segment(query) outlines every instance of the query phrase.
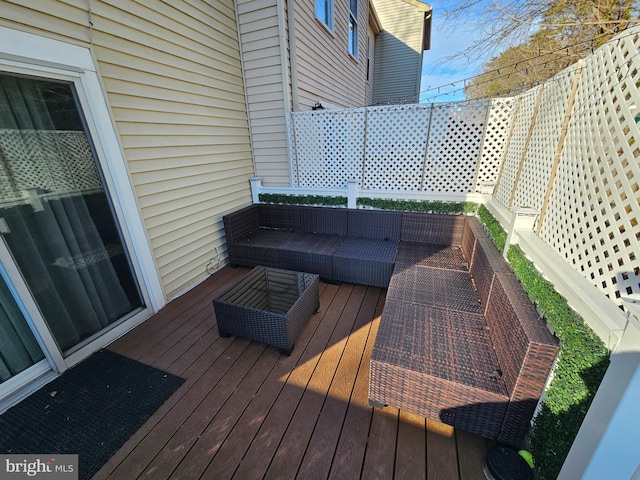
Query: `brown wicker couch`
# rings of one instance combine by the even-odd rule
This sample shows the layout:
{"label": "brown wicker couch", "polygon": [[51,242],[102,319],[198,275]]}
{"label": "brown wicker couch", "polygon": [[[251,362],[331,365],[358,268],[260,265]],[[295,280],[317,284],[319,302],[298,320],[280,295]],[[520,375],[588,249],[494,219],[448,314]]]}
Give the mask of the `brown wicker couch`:
{"label": "brown wicker couch", "polygon": [[319,274],[324,280],[352,282],[389,288],[370,364],[369,399],[373,407],[389,405],[441,421],[467,431],[518,447],[523,440],[557,352],[558,345],[508,266],[475,217],[257,204],[223,217],[230,263],[248,266],[262,265]]}
{"label": "brown wicker couch", "polygon": [[[517,447],[521,445],[558,350],[557,340],[549,331],[503,258],[474,217],[457,217],[464,219],[464,225],[449,228],[451,245],[400,245],[371,359],[369,393],[370,403],[375,406],[390,405],[441,421],[467,431]],[[429,229],[430,217],[424,217],[423,228]],[[436,228],[446,228],[441,218]]]}

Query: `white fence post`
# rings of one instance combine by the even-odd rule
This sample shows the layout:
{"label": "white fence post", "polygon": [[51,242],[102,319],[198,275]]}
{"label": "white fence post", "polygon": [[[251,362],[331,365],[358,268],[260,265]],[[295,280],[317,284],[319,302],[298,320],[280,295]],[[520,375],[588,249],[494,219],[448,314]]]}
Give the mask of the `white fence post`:
{"label": "white fence post", "polygon": [[515,243],[518,243],[518,230],[524,230],[533,231],[536,220],[540,212],[532,208],[524,207],[516,207],[513,211],[513,220],[508,232],[503,253],[503,256],[506,258],[508,252],[509,246]]}
{"label": "white fence post", "polygon": [[357,207],[356,188],[357,184],[357,180],[353,179],[349,179],[347,182],[347,207],[350,209],[354,209]]}
{"label": "white fence post", "polygon": [[252,177],[249,179],[250,181],[252,197],[252,202],[255,204],[260,203],[259,195],[261,192],[262,187],[261,182],[261,178],[259,177]]}

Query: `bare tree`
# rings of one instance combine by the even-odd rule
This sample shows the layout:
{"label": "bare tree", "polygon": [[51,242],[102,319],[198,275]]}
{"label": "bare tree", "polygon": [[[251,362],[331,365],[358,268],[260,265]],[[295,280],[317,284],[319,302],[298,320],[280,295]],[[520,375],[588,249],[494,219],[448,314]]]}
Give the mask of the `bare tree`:
{"label": "bare tree", "polygon": [[483,73],[471,81],[465,88],[466,98],[480,98],[511,95],[516,94],[549,78],[586,55],[619,33],[638,23],[640,2],[632,0],[463,0],[448,8],[445,4],[442,12],[451,28],[455,28],[461,22],[473,22],[482,34],[480,42],[459,53],[472,60],[479,58],[492,58],[482,66]]}

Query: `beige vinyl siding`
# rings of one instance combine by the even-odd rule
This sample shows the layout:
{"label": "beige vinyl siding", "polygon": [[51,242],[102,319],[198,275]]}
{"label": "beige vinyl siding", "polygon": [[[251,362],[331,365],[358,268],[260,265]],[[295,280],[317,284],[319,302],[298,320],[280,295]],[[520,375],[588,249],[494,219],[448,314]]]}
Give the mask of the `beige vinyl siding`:
{"label": "beige vinyl siding", "polygon": [[89,17],[87,9],[87,0],[71,0],[61,1],[57,0],[24,2],[24,0],[0,0],[0,25],[79,45],[86,45],[90,38],[90,31],[88,27]]}
{"label": "beige vinyl siding", "polygon": [[424,21],[424,11],[420,11],[415,6],[400,0],[375,0],[376,11],[384,30],[376,37],[374,81],[374,104],[386,103],[417,102],[417,98],[420,88],[420,73],[422,66],[422,52]]}
{"label": "beige vinyl siding", "polygon": [[348,51],[349,0],[334,0],[333,24],[334,30],[330,33],[315,16],[315,4],[313,0],[294,0],[295,6],[298,86],[300,110],[309,110],[318,101],[328,108],[344,108],[364,106],[366,102],[366,37],[369,12],[367,0],[359,0],[358,9],[358,60],[354,59]]}
{"label": "beige vinyl siding", "polygon": [[29,7],[2,3],[3,25],[86,45],[93,50],[125,158],[166,297],[170,299],[207,276],[206,267],[218,250],[224,254],[224,233],[221,219],[222,215],[249,203],[251,199],[248,178],[254,174],[233,0],[205,1],[200,0],[135,2],[131,0],[90,0],[92,29],[88,27],[88,0],[69,2],[35,2]]}
{"label": "beige vinyl siding", "polygon": [[[247,96],[249,119],[251,125],[252,141],[256,175],[261,177],[264,185],[290,185],[287,134],[285,114],[291,107],[285,87],[289,81],[288,70],[283,70],[288,64],[287,59],[283,57],[283,49],[281,43],[287,40],[280,37],[277,0],[237,0],[238,19]],[[281,21],[286,23],[286,12],[279,12],[282,16]]]}

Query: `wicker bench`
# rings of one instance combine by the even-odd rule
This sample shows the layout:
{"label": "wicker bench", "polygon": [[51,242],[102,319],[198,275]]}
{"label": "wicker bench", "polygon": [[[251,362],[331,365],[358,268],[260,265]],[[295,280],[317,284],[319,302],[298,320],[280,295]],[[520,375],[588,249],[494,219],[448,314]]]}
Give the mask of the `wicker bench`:
{"label": "wicker bench", "polygon": [[505,261],[474,217],[466,217],[462,228],[449,229],[452,246],[400,245],[371,359],[369,393],[370,404],[379,407],[389,405],[438,420],[464,430],[517,447],[522,444],[558,349],[557,341],[547,328]]}
{"label": "wicker bench", "polygon": [[399,242],[402,212],[379,212],[331,208],[261,204],[255,204],[223,217],[229,260],[231,264],[253,267],[259,265],[318,274],[324,281],[358,283],[386,288],[389,283]]}
{"label": "wicker bench", "polygon": [[516,446],[521,444],[557,353],[557,340],[549,331],[506,263],[475,217],[330,208],[257,204],[225,216],[224,223],[230,264],[253,267],[260,265],[319,274],[324,281],[344,281],[388,288],[385,305],[371,358],[369,393],[370,405],[377,407],[389,405],[429,417],[482,436]]}

